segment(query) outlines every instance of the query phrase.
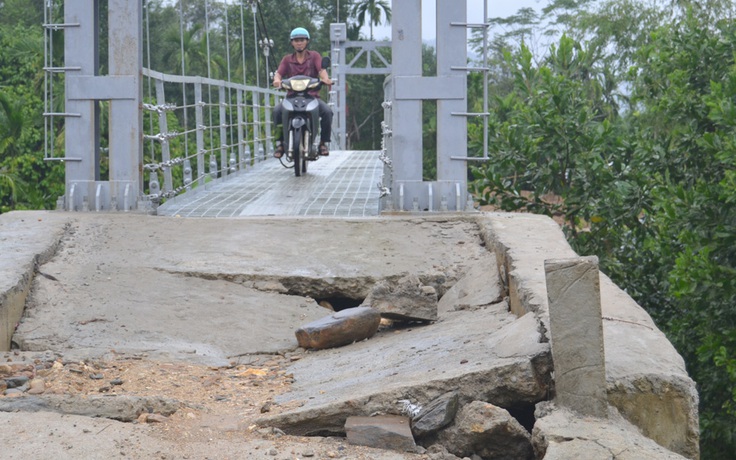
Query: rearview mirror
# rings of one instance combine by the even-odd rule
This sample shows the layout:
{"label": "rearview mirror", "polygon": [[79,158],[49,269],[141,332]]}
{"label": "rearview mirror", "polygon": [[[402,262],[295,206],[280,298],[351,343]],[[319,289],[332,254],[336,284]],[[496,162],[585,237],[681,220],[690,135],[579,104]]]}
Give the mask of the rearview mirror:
{"label": "rearview mirror", "polygon": [[323,69],[326,69],[331,67],[331,61],[330,57],[326,56],[324,56],[323,58],[322,56],[322,61],[321,65]]}

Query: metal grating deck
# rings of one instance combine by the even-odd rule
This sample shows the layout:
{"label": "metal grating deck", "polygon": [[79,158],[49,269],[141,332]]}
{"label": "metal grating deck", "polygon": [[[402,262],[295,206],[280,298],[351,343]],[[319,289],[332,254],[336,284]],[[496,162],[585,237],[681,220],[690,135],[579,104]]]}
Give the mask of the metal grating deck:
{"label": "metal grating deck", "polygon": [[383,164],[379,158],[380,151],[332,151],[330,155],[310,163],[307,174],[295,178],[292,168],[284,168],[278,160],[270,158],[236,174],[186,193],[164,203],[157,210],[157,215],[188,217],[300,216],[359,217],[379,216],[379,191],[377,184],[382,182]]}

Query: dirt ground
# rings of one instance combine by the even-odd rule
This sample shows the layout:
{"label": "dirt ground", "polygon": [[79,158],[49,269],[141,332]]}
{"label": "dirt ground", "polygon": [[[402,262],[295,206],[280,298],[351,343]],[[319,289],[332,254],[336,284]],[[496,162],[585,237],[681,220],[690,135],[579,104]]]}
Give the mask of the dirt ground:
{"label": "dirt ground", "polygon": [[[349,444],[345,438],[311,438],[288,436],[276,429],[257,426],[254,421],[265,412],[275,414],[288,408],[274,403],[273,398],[289,389],[293,377],[283,370],[287,364],[301,358],[300,351],[289,355],[257,356],[229,366],[217,367],[181,362],[162,362],[144,358],[101,361],[67,362],[62,359],[47,362],[25,363],[13,362],[14,352],[5,352],[0,367],[0,379],[15,375],[24,375],[43,382],[44,395],[73,395],[82,398],[95,395],[119,395],[164,397],[180,401],[180,409],[168,416],[144,413],[133,423],[124,423],[113,420],[47,413],[0,413],[0,445],[5,446],[2,458],[47,458],[47,454],[56,451],[56,458],[108,458],[111,450],[117,458],[205,459],[248,458],[289,459],[429,459],[429,455],[394,452]],[[25,443],[19,442],[25,432],[32,437]]]}

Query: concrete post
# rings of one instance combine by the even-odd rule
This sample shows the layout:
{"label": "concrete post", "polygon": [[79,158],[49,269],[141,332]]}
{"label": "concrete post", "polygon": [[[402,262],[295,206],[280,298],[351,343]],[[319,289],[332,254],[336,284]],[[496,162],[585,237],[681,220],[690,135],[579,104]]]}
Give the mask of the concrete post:
{"label": "concrete post", "polygon": [[[420,97],[405,97],[403,89],[409,90],[417,85],[422,74],[421,5],[421,0],[403,0],[392,4],[392,71],[394,80],[393,89],[399,97],[394,97],[392,111],[393,129],[393,179],[422,181],[422,102]],[[394,195],[399,191],[395,190]]]}
{"label": "concrete post", "polygon": [[334,112],[332,130],[333,136],[339,149],[345,150],[347,145],[346,138],[346,100],[347,86],[345,70],[346,68],[346,60],[344,44],[347,40],[347,29],[346,24],[340,23],[333,23],[330,27],[330,38],[332,46],[331,50],[332,70],[331,74],[336,83],[333,87],[334,95]]}
{"label": "concrete post", "polygon": [[[80,117],[70,117],[65,120],[65,144],[66,210],[78,210],[82,208],[82,199],[94,195],[94,184],[99,178],[99,130],[97,101],[87,98],[66,98],[65,103],[66,112],[77,113]],[[94,0],[66,2],[64,9],[64,22],[68,24],[79,24],[79,27],[66,28],[64,33],[65,79],[66,89],[65,94],[69,94],[77,77],[92,77],[96,74],[98,66],[98,2]]]}
{"label": "concrete post", "polygon": [[125,194],[129,195],[131,206],[143,193],[143,171],[142,100],[142,2],[132,2],[128,0],[109,0],[109,56],[110,82],[120,82],[122,91],[116,95],[110,94],[110,176],[110,192],[113,197],[117,196],[118,203]]}
{"label": "concrete post", "polygon": [[[466,21],[467,2],[454,0],[437,0],[437,19],[436,23],[437,51],[437,72],[439,77],[451,77],[446,79],[448,85],[460,86],[461,98],[447,98],[448,91],[443,92],[437,101],[437,181],[450,181],[461,183],[466,189],[467,171],[466,161],[452,160],[452,156],[465,156],[467,152],[467,120],[464,116],[452,114],[467,112],[467,79],[466,74],[467,58],[466,27],[452,26],[452,23],[462,23]],[[464,203],[455,203],[457,211],[463,209]]]}
{"label": "concrete post", "polygon": [[593,256],[569,259],[545,260],[545,267],[550,323],[551,344],[555,378],[556,401],[559,405],[573,410],[583,415],[606,418],[608,413],[599,277],[598,258]]}

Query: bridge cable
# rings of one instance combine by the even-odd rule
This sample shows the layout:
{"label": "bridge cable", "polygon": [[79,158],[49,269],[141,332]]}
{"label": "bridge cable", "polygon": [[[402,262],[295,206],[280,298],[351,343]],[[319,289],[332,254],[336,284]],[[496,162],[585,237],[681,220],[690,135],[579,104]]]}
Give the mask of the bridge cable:
{"label": "bridge cable", "polygon": [[[211,64],[210,37],[209,6],[209,0],[204,0],[205,10],[205,32],[206,46],[207,68],[207,75],[208,79],[212,79]],[[214,144],[214,133],[212,128],[213,126],[212,103],[212,93],[211,95],[212,86],[208,81],[207,90],[208,97],[207,106],[209,121],[210,147],[213,148]],[[211,154],[211,156],[215,154]]]}
{"label": "bridge cable", "polygon": [[[183,16],[184,18],[183,8],[184,0],[179,0],[180,40],[181,77],[186,77],[186,58],[184,50],[184,23]],[[182,92],[183,114],[183,128],[186,133],[188,130],[188,112],[187,105],[186,82],[181,83]],[[185,157],[189,157],[188,141],[189,135],[184,135]]]}
{"label": "bridge cable", "polygon": [[[257,10],[258,8],[258,14],[260,18],[260,25],[258,25],[259,30],[264,41],[264,48],[267,46],[274,47],[273,42],[270,38],[268,32],[260,1],[256,0]],[[266,56],[266,67],[267,65],[266,73],[267,83],[266,87],[268,87],[271,80],[271,75],[269,75],[268,69],[272,68],[276,69],[275,60],[274,62],[273,53],[269,52]]]}
{"label": "bridge cable", "polygon": [[[231,74],[231,61],[230,56],[229,33],[229,10],[226,3],[225,6],[225,45],[227,60],[227,79],[228,83],[232,83]],[[228,96],[227,107],[228,108],[227,112],[229,116],[229,128],[233,126],[232,109],[231,110],[232,100],[232,90],[231,85],[228,85],[227,92]],[[233,153],[232,149],[233,141],[233,130],[228,128],[229,138],[229,144],[228,148],[229,158]],[[225,120],[220,120],[221,124],[223,124]],[[226,168],[224,164],[222,168]],[[224,140],[221,139],[222,144]]]}
{"label": "bridge cable", "polygon": [[[146,43],[147,65],[150,70],[151,67],[151,59],[150,36],[150,17],[149,12],[150,0],[146,0],[144,6],[145,10],[146,34]],[[151,83],[151,78],[147,78],[147,88],[149,101],[153,101]],[[155,158],[155,141],[151,140],[149,141],[150,148],[150,154],[152,159]],[[154,130],[153,123],[153,118],[152,115],[149,119],[149,127],[151,133]]]}

